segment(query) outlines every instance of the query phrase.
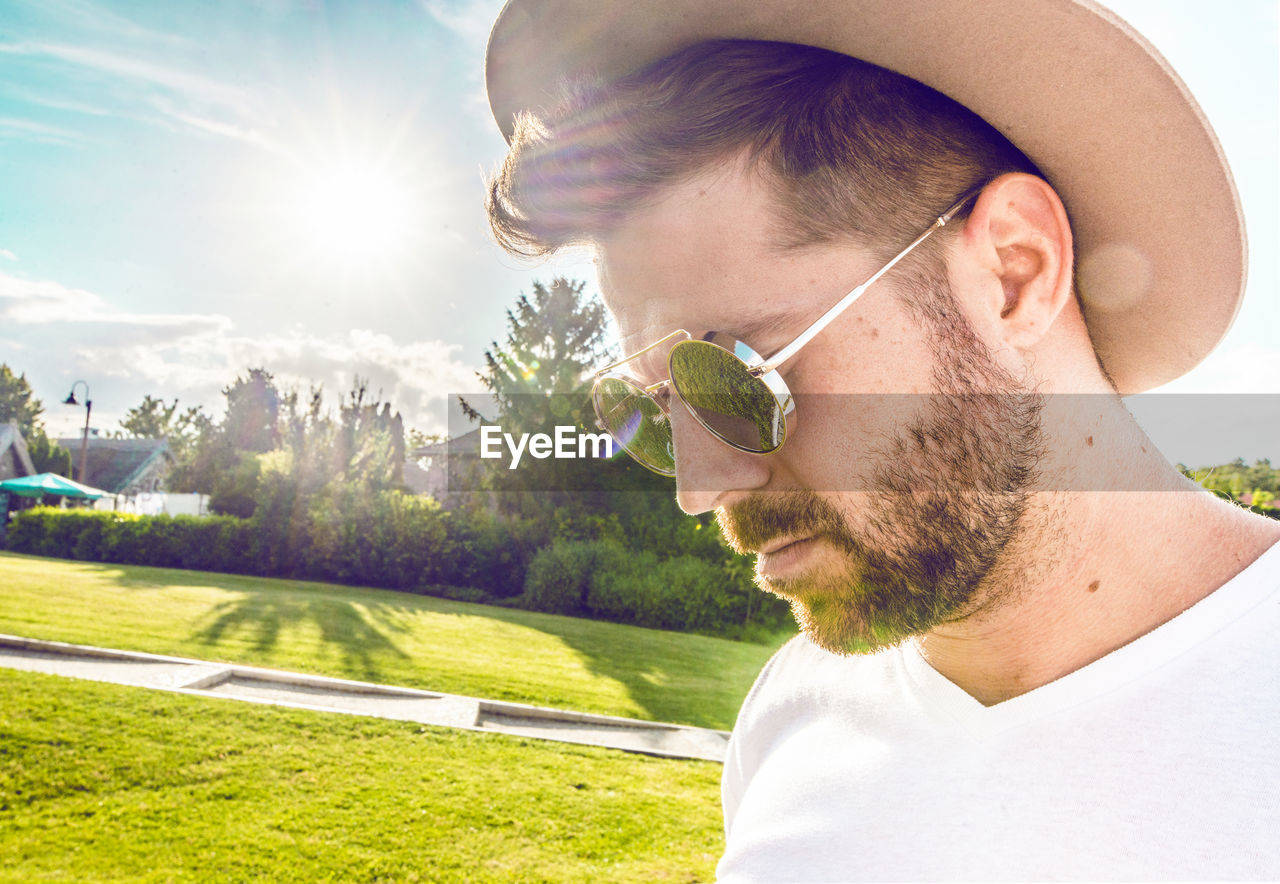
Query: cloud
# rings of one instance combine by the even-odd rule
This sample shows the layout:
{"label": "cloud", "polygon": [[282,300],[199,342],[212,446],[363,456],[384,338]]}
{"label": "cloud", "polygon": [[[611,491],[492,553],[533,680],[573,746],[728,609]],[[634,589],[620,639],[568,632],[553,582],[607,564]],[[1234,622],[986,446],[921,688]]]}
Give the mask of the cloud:
{"label": "cloud", "polygon": [[139,58],[124,56],[93,48],[48,42],[29,42],[0,45],[0,53],[45,56],[111,76],[162,88],[206,105],[219,106],[244,114],[250,113],[255,107],[247,91],[219,80],[179,68]]}
{"label": "cloud", "polygon": [[[63,111],[95,117],[111,117],[115,112],[107,107],[80,102],[61,97],[52,97],[44,93],[27,88],[12,82],[0,83],[0,90],[12,99],[22,103],[59,111]],[[22,121],[24,125],[28,122]]]}
{"label": "cloud", "polygon": [[273,373],[282,388],[296,388],[304,395],[313,384],[322,385],[333,408],[358,377],[368,381],[369,390],[403,413],[408,424],[430,431],[444,430],[446,395],[477,390],[475,367],[458,359],[459,346],[435,340],[403,343],[382,332],[355,328],[339,334],[319,335],[300,329],[259,334],[240,334],[225,315],[190,313],[147,313],[116,310],[99,294],[47,280],[31,281],[0,271],[0,346],[34,375],[55,378],[91,378],[96,390],[106,381],[120,407],[113,412],[104,397],[100,397],[102,426],[109,427],[145,394],[202,405],[214,415],[222,410],[221,390],[249,368],[263,366]]}
{"label": "cloud", "polygon": [[83,0],[41,0],[42,12],[54,15],[63,22],[72,23],[75,27],[90,30],[112,38],[163,44],[181,47],[190,47],[190,41],[173,33],[157,31],[147,28],[124,16],[94,3]]}
{"label": "cloud", "polygon": [[45,144],[76,147],[86,143],[86,139],[77,133],[54,126],[29,120],[11,117],[0,117],[0,137],[14,137]]}
{"label": "cloud", "polygon": [[19,261],[18,256],[10,250],[6,249],[0,249],[0,258],[11,261]]}
{"label": "cloud", "polygon": [[145,333],[152,337],[195,334],[230,329],[230,320],[220,315],[184,313],[139,313],[114,310],[101,296],[86,290],[68,287],[54,281],[34,281],[0,272],[0,323],[29,326],[56,324],[74,327],[74,336],[83,337],[104,334],[119,335],[122,328]]}
{"label": "cloud", "polygon": [[419,0],[420,6],[440,25],[456,35],[471,61],[464,66],[470,87],[462,98],[462,106],[469,115],[487,125],[490,119],[489,103],[482,75],[484,66],[483,62],[490,32],[504,4],[503,0]]}
{"label": "cloud", "polygon": [[[0,55],[21,56],[55,60],[126,84],[133,89],[136,103],[159,113],[161,119],[149,121],[174,124],[201,132],[232,138],[269,149],[277,149],[262,132],[258,122],[271,121],[274,117],[263,100],[252,91],[218,78],[193,71],[180,64],[145,58],[141,54],[127,55],[92,47],[45,41],[0,43]],[[75,143],[75,136],[68,132],[25,120],[0,120],[0,134],[11,134],[58,143]],[[95,108],[80,102],[71,109],[91,113]]]}
{"label": "cloud", "polygon": [[433,19],[472,46],[478,47],[482,50],[486,43],[491,28],[503,4],[500,0],[421,0],[421,6]]}
{"label": "cloud", "polygon": [[190,128],[206,133],[241,141],[275,153],[288,153],[279,144],[256,128],[232,122],[214,119],[185,111],[166,101],[156,99],[155,106],[174,120]]}
{"label": "cloud", "polygon": [[66,287],[53,281],[31,281],[0,272],[0,323],[33,324],[62,321],[74,316],[85,316],[106,309],[101,297],[87,291]]}
{"label": "cloud", "polygon": [[397,342],[386,334],[357,328],[338,335],[317,335],[298,329],[287,332],[245,336],[217,329],[164,340],[128,341],[112,338],[77,345],[75,365],[79,376],[109,377],[128,381],[139,401],[145,393],[167,399],[177,397],[189,405],[201,404],[213,415],[222,412],[221,390],[251,368],[265,367],[282,390],[296,389],[305,397],[312,385],[323,387],[327,407],[335,409],[340,398],[353,387],[357,377],[367,381],[369,390],[403,414],[407,424],[430,432],[445,430],[447,394],[476,391],[475,367],[458,360],[458,346],[437,341]]}

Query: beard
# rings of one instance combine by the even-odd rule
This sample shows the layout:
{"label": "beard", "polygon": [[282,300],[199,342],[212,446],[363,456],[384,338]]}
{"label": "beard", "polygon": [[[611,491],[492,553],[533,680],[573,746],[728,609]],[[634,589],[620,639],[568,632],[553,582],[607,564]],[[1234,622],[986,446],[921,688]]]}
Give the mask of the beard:
{"label": "beard", "polygon": [[[948,306],[926,312],[922,318],[933,327],[936,395],[927,397],[925,406],[877,450],[882,452],[863,492],[821,496],[808,488],[761,493],[717,511],[718,524],[731,547],[742,553],[758,550],[773,539],[797,536],[816,539],[812,568],[801,575],[783,578],[756,573],[757,586],[788,601],[802,631],[818,646],[837,654],[870,653],[999,603],[1004,595],[982,589],[1022,525],[1037,461],[1044,455],[1040,415],[1044,403],[1036,392],[1025,389],[995,361],[960,313],[943,277],[934,297]],[[841,505],[862,513],[855,530]]]}

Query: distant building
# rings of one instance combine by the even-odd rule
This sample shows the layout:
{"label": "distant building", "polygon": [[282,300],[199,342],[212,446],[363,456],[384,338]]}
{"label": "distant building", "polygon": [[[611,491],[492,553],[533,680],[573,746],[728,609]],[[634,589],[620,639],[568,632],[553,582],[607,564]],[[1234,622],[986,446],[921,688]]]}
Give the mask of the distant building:
{"label": "distant building", "polygon": [[132,496],[157,493],[162,490],[164,479],[172,468],[174,460],[167,441],[162,439],[115,439],[92,436],[88,437],[85,476],[80,475],[82,437],[59,438],[57,443],[72,452],[73,478],[81,483],[107,491],[114,495]]}
{"label": "distant building", "polygon": [[[24,439],[16,423],[11,421],[0,425],[0,481],[31,475],[35,475],[36,471]],[[0,491],[0,548],[4,547],[6,535],[6,525],[11,507],[25,505],[13,503],[15,496],[6,491]]]}
{"label": "distant building", "polygon": [[16,423],[11,421],[5,424],[0,424],[0,480],[32,475],[36,472],[26,444]]}
{"label": "distant building", "polygon": [[404,483],[413,493],[429,495],[439,501],[447,509],[456,506],[478,487],[478,481],[484,468],[480,456],[480,432],[478,428],[459,437],[419,447],[408,452],[408,461],[404,474]]}

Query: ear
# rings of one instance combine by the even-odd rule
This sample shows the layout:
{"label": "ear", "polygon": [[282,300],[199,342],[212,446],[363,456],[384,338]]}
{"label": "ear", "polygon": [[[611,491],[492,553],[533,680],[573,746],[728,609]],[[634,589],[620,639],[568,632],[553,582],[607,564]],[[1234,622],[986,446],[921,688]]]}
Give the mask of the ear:
{"label": "ear", "polygon": [[1073,241],[1065,209],[1055,190],[1041,178],[1017,172],[996,177],[981,193],[964,227],[962,248],[980,264],[987,284],[981,287],[977,304],[970,304],[981,312],[980,323],[1011,347],[1025,350],[1036,345],[1051,327],[1072,294]]}

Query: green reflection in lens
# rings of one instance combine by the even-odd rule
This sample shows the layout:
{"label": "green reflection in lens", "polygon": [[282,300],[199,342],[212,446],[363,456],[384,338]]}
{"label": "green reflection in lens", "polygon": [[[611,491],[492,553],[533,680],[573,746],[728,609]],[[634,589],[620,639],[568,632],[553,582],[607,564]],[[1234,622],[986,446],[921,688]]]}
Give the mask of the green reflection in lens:
{"label": "green reflection in lens", "polygon": [[782,444],[785,434],[785,425],[777,401],[765,383],[751,374],[745,364],[725,349],[705,341],[689,341],[677,345],[670,353],[670,368],[672,380],[681,398],[703,425],[726,442],[745,450],[764,453],[772,451]]}
{"label": "green reflection in lens", "polygon": [[595,407],[603,428],[611,434],[629,455],[646,467],[664,475],[674,475],[674,461],[670,425],[666,415],[655,401],[634,385],[620,378],[604,378],[597,382],[595,393]]}

